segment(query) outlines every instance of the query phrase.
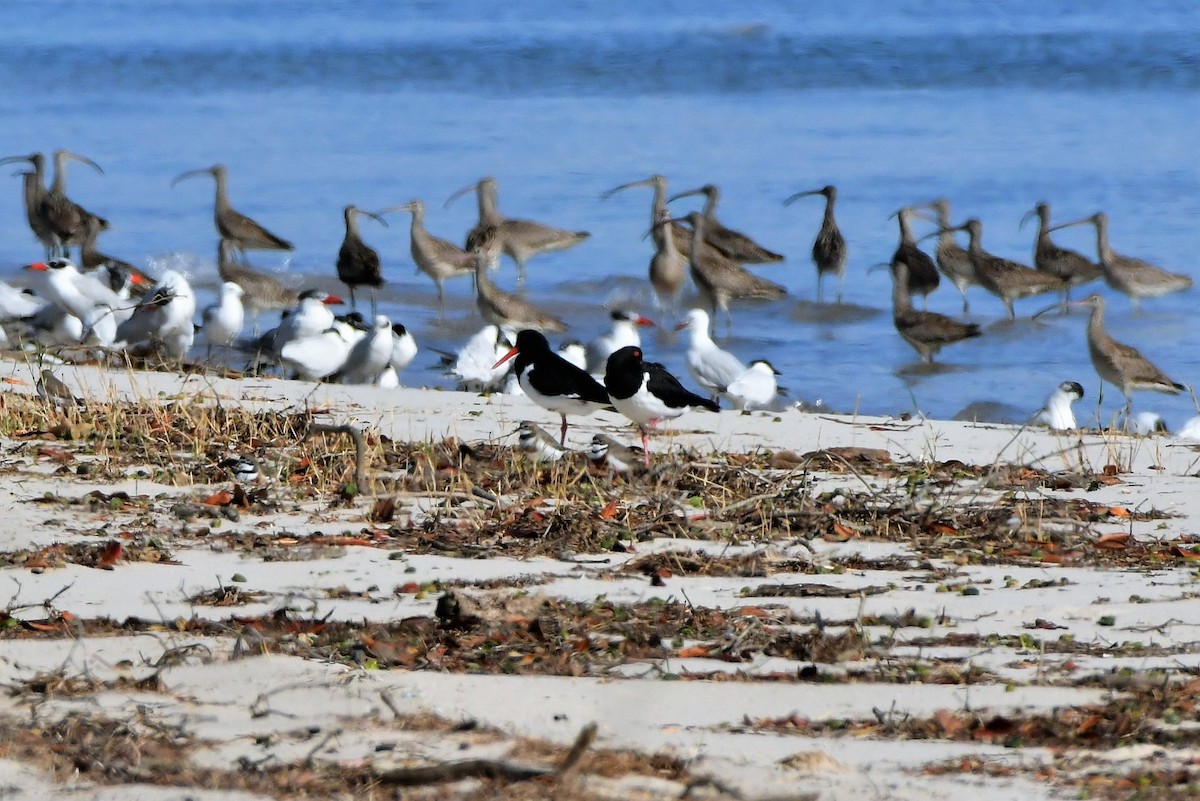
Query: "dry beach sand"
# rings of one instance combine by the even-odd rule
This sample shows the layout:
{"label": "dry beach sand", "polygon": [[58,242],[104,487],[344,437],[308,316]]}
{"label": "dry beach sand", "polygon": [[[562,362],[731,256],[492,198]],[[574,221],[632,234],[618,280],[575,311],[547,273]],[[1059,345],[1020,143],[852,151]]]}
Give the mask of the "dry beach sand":
{"label": "dry beach sand", "polygon": [[[2,363],[4,634],[0,652],[0,785],[6,798],[146,799],[377,798],[917,798],[1185,797],[1200,785],[1200,622],[1196,554],[1200,452],[1173,438],[799,413],[690,413],[653,438],[655,469],[648,475],[615,478],[577,458],[538,467],[512,449],[519,420],[531,419],[556,432],[558,420],[523,398],[63,366],[54,370],[86,403],[60,411],[35,398],[30,364]],[[569,442],[579,449],[600,431],[633,444],[636,432],[605,411],[572,424]],[[238,484],[220,463],[228,457],[252,458],[263,476]],[[313,421],[363,434],[361,466],[347,433],[305,434]]]}

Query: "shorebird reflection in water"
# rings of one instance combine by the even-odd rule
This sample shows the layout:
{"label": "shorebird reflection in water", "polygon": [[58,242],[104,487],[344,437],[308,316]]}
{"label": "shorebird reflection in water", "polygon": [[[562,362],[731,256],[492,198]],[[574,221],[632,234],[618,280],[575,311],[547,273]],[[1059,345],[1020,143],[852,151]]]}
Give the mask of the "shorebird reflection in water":
{"label": "shorebird reflection in water", "polygon": [[821,195],[826,199],[823,219],[812,247],[812,260],[817,269],[818,279],[817,302],[823,302],[823,279],[826,274],[832,274],[837,278],[838,284],[837,303],[842,303],[843,280],[848,252],[846,241],[835,220],[835,208],[837,196],[836,186],[827,185],[820,189],[795,193],[784,200],[784,206],[789,205],[801,197]]}

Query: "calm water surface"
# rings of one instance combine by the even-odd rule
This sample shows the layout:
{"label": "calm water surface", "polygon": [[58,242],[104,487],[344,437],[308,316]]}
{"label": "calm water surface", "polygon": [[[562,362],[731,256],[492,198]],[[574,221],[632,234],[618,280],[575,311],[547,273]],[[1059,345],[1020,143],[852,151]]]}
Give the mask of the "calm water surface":
{"label": "calm water surface", "polygon": [[[456,189],[484,175],[496,175],[504,212],[594,233],[583,246],[529,262],[530,298],[563,312],[575,337],[587,340],[608,327],[604,307],[628,301],[653,312],[647,284],[649,189],[598,200],[604,189],[660,171],[676,192],[710,182],[722,186],[721,218],[789,258],[761,272],[790,288],[788,300],[735,308],[735,335],[722,343],[744,359],[769,358],[795,397],[841,410],[950,416],[973,402],[1003,402],[1019,415],[1034,411],[1061,379],[1083,382],[1092,414],[1098,381],[1087,357],[1082,314],[1027,319],[1052,299],[1018,301],[1018,321],[1006,322],[1000,302],[973,288],[972,315],[986,336],[943,350],[937,372],[912,370],[915,355],[891,327],[888,273],[867,269],[890,258],[898,233],[888,215],[901,205],[947,195],[958,217],[979,216],[987,250],[1029,263],[1034,232],[1017,224],[1038,199],[1051,202],[1057,221],[1107,210],[1113,249],[1194,274],[1200,212],[1200,5],[1099,0],[1080,12],[1029,2],[986,4],[854,0],[823,9],[783,2],[707,11],[685,2],[590,4],[390,3],[160,2],[27,2],[0,5],[0,156],[67,148],[99,161],[106,175],[72,164],[70,195],[114,224],[101,241],[103,251],[155,268],[184,266],[207,299],[216,284],[211,182],[168,183],[179,172],[220,162],[229,165],[232,203],[298,245],[294,254],[252,253],[255,264],[309,281],[331,281],[347,203],[372,210],[423,197],[430,231],[458,241],[474,222],[474,202],[441,203]],[[364,220],[363,236],[380,251],[385,267],[384,310],[413,330],[424,350],[403,378],[410,385],[448,386],[433,350],[454,348],[480,325],[467,282],[450,283],[448,316],[438,320],[431,281],[413,273],[405,214],[385,228]],[[1179,382],[1200,382],[1196,290],[1145,303],[1142,314],[1101,286],[1110,297],[1108,326],[1118,338],[1140,347]],[[815,276],[808,254],[822,211],[819,197],[784,208],[783,197],[827,183],[839,186],[838,219],[851,247],[843,312],[814,310]],[[41,252],[25,225],[17,178],[0,195],[0,272],[9,277]],[[1134,407],[1159,411],[1175,426],[1196,412],[1191,399],[1139,394]],[[646,342],[647,352],[681,372],[685,342],[666,334]],[[945,282],[928,307],[958,315],[961,297]],[[1062,231],[1058,242],[1092,253],[1091,230]],[[498,281],[511,289],[515,272],[506,260]],[[1110,387],[1103,418],[1120,404]]]}

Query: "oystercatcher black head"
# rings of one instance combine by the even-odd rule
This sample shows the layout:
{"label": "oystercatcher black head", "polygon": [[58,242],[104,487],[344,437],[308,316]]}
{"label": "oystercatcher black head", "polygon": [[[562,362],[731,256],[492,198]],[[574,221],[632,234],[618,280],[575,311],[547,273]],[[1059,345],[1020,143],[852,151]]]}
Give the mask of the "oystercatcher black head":
{"label": "oystercatcher black head", "polygon": [[493,365],[493,369],[515,356],[514,371],[523,390],[536,404],[561,415],[562,423],[560,445],[565,445],[568,414],[588,415],[609,405],[608,393],[591,375],[554,352],[543,334],[530,328],[518,332],[515,346]]}
{"label": "oystercatcher black head", "polygon": [[645,361],[640,347],[626,346],[613,353],[608,360],[605,376],[605,384],[616,410],[638,425],[641,431],[646,464],[649,464],[648,430],[662,420],[678,417],[691,407],[699,407],[719,412],[717,403],[688,391],[661,363]]}

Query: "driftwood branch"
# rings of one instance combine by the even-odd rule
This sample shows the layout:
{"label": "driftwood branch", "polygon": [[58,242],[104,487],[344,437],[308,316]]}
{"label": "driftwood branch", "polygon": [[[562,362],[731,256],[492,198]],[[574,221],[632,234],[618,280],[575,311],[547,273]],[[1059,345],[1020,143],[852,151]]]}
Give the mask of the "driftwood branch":
{"label": "driftwood branch", "polygon": [[486,778],[511,782],[518,782],[546,776],[562,776],[574,768],[592,743],[596,735],[597,728],[594,722],[583,728],[569,751],[557,767],[516,765],[502,760],[482,759],[471,759],[413,768],[394,768],[381,774],[376,778],[383,784],[399,786],[412,786],[460,780],[466,778]]}

